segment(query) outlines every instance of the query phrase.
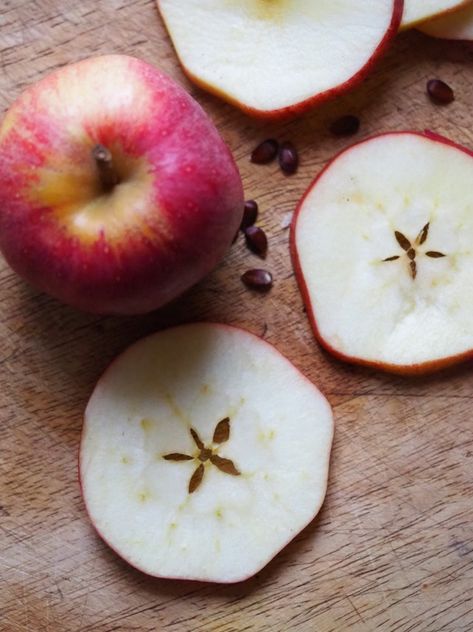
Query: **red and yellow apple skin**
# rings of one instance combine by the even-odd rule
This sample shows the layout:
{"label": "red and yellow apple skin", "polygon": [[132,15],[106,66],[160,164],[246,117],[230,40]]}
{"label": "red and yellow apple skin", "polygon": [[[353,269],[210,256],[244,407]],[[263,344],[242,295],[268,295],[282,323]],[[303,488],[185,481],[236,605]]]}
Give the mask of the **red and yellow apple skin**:
{"label": "red and yellow apple skin", "polygon": [[[243,192],[239,172],[227,146],[201,107],[175,82],[144,61],[125,56],[111,55],[87,59],[54,72],[25,91],[8,111],[0,129],[0,248],[11,267],[32,285],[77,308],[94,313],[119,314],[147,313],[177,297],[213,269],[225,255],[242,220]],[[110,192],[103,189],[93,151],[98,144],[109,149],[119,182]]]}

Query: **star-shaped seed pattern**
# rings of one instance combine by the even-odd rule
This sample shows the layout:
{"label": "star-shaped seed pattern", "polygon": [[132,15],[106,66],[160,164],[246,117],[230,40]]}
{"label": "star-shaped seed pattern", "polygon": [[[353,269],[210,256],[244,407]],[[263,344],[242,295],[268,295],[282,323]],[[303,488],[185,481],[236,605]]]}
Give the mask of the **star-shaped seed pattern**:
{"label": "star-shaped seed pattern", "polygon": [[396,240],[400,246],[405,251],[405,255],[396,255],[388,257],[382,260],[384,262],[390,262],[398,260],[404,256],[408,256],[410,273],[413,280],[417,278],[417,263],[416,259],[419,254],[423,254],[431,258],[439,258],[448,256],[438,251],[428,251],[424,253],[419,253],[417,249],[426,242],[429,234],[430,222],[428,222],[421,230],[412,245],[410,241],[404,234],[399,231],[395,231],[394,233]]}
{"label": "star-shaped seed pattern", "polygon": [[[163,456],[164,459],[170,461],[188,461],[193,460],[199,462],[191,477],[189,482],[188,489],[189,494],[194,493],[202,483],[205,472],[205,464],[212,464],[224,473],[234,476],[239,476],[241,473],[235,466],[232,460],[219,456],[217,452],[218,447],[206,447],[194,428],[190,428],[190,433],[198,450],[192,455],[181,453],[171,453]],[[213,434],[212,443],[219,445],[228,441],[230,434],[230,418],[227,417],[218,422]]]}

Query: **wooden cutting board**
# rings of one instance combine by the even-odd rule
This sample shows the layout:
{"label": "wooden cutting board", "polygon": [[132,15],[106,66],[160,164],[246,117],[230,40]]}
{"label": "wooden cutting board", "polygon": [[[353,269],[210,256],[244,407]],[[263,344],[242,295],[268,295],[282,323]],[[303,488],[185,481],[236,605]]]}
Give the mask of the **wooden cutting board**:
{"label": "wooden cutting board", "polygon": [[[462,44],[439,43],[414,32],[401,35],[367,82],[353,93],[294,122],[269,125],[254,121],[189,84],[180,69],[152,0],[2,0],[0,10],[0,108],[3,112],[24,87],[58,66],[98,53],[120,52],[139,56],[173,75],[204,105],[232,149],[242,172],[247,197],[259,200],[262,224],[271,239],[267,266],[276,276],[271,294],[256,296],[243,288],[239,274],[260,262],[239,240],[220,268],[175,304],[157,313],[135,318],[102,318],[81,314],[27,287],[2,262],[0,266],[0,628],[1,632],[110,632],[114,631],[227,632],[293,631],[322,632],[470,632],[473,628],[473,608],[470,598],[473,582],[473,376],[470,363],[427,379],[403,379],[341,364],[322,352],[313,340],[289,260],[287,222],[301,194],[331,156],[352,141],[331,138],[326,128],[339,114],[354,113],[362,118],[359,139],[383,130],[431,128],[473,148],[473,50]],[[319,517],[255,578],[233,587],[151,579],[134,570],[113,554],[95,535],[81,502],[76,465],[83,410],[93,385],[111,359],[133,341],[167,324],[208,319],[235,324],[265,336],[322,388],[335,409],[336,433],[327,500]],[[276,165],[258,167],[249,163],[249,153],[258,141],[270,136],[293,141],[300,150],[301,168],[295,177],[283,177]],[[425,96],[426,79],[439,76],[454,87],[457,101],[449,107],[434,107]]]}

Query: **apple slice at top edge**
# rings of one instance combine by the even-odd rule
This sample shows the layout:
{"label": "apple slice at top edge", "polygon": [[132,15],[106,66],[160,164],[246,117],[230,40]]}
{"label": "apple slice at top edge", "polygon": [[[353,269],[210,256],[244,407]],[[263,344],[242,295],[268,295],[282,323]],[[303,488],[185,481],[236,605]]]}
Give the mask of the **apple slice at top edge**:
{"label": "apple slice at top edge", "polygon": [[426,20],[455,11],[465,5],[470,4],[472,0],[404,0],[404,11],[401,26],[402,30],[408,29],[418,25]]}
{"label": "apple slice at top edge", "polygon": [[433,37],[450,40],[473,41],[473,3],[453,13],[431,20],[420,25],[418,29],[425,34]]}
{"label": "apple slice at top edge", "polygon": [[158,6],[179,58],[188,76],[200,86],[236,105],[249,114],[265,118],[273,118],[301,113],[309,108],[349,89],[362,80],[398,30],[402,14],[403,0],[376,0],[368,2],[357,2],[346,0],[315,2],[311,0],[288,1],[238,0],[225,1],[205,0],[157,0]]}
{"label": "apple slice at top edge", "polygon": [[291,232],[291,249],[296,273],[315,335],[321,345],[340,359],[401,374],[420,374],[437,370],[473,356],[473,215],[471,211],[471,183],[473,179],[473,152],[433,133],[398,132],[381,135],[356,144],[336,157],[313,182],[296,211]]}
{"label": "apple slice at top edge", "polygon": [[115,361],[98,382],[86,409],[80,452],[80,481],[88,513],[99,534],[122,557],[139,570],[154,576],[228,583],[244,580],[260,570],[315,517],[321,507],[326,491],[333,426],[331,407],[318,389],[269,343],[243,330],[225,325],[199,323],[164,330],[134,344]]}

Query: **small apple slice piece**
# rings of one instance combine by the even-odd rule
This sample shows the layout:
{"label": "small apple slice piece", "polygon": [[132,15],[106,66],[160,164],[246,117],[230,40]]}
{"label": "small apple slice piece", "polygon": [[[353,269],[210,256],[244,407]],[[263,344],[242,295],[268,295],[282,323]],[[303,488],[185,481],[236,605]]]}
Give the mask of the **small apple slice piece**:
{"label": "small apple slice piece", "polygon": [[404,0],[404,11],[401,25],[401,29],[407,29],[417,25],[436,16],[444,15],[456,10],[462,6],[470,4],[472,0]]}
{"label": "small apple slice piece", "polygon": [[311,0],[178,0],[157,0],[158,6],[182,64],[189,77],[202,87],[233,103],[248,113],[263,117],[276,117],[298,113],[350,88],[363,79],[398,30],[402,13],[402,0],[377,0],[373,2],[356,2],[345,0],[315,2]]}
{"label": "small apple slice piece", "polygon": [[122,557],[137,568],[153,576],[229,583],[246,579],[262,568],[317,515],[325,495],[333,430],[332,409],[317,388],[271,345],[244,330],[215,324],[192,324],[165,330],[140,341],[123,353],[100,379],[87,406],[80,450],[80,480],[88,513],[100,536]]}
{"label": "small apple slice piece", "polygon": [[473,356],[473,222],[471,191],[473,176],[473,154],[469,150],[431,133],[400,132],[381,135],[353,146],[336,157],[314,181],[298,207],[292,227],[291,244],[296,272],[315,334],[320,343],[340,359],[403,374],[426,373],[455,363]]}
{"label": "small apple slice piece", "polygon": [[473,3],[453,13],[432,20],[424,23],[418,27],[420,31],[430,36],[443,39],[467,41],[473,41]]}

